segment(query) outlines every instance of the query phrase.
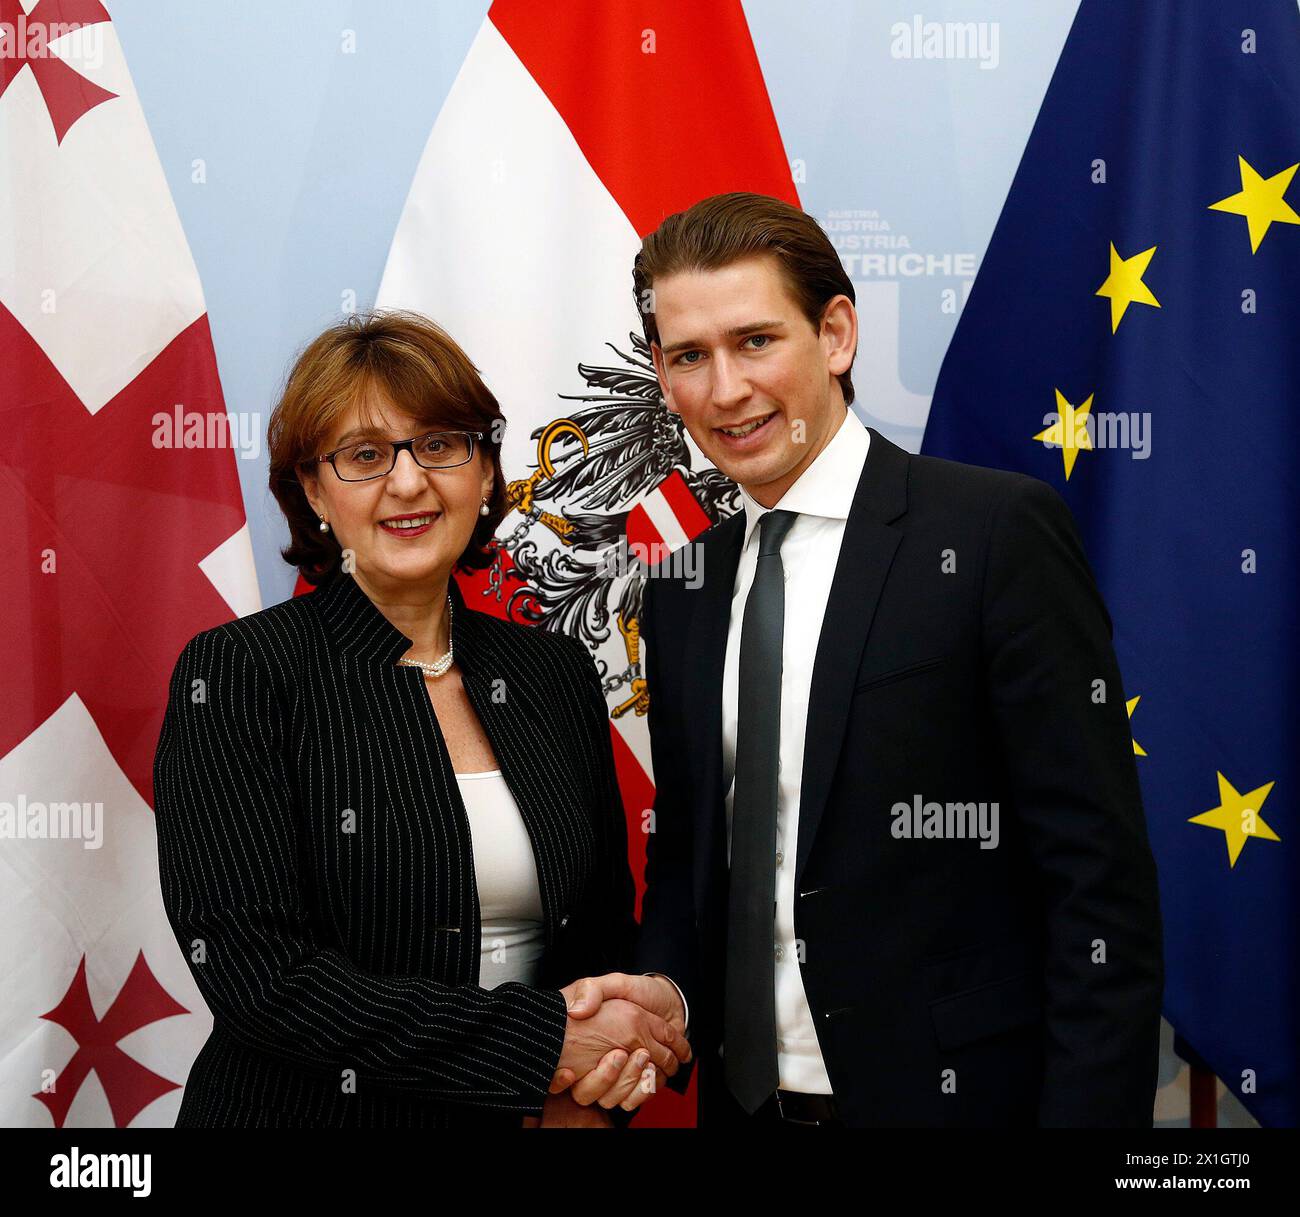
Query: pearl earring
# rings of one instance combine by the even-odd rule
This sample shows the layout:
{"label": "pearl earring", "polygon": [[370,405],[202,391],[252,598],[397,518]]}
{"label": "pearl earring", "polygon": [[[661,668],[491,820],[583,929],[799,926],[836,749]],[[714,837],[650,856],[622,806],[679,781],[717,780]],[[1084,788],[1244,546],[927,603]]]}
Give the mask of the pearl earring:
{"label": "pearl earring", "polygon": [[480,517],[489,515],[490,509],[486,498],[482,503],[479,510]]}
{"label": "pearl earring", "polygon": [[330,527],[325,518],[321,516],[320,521],[319,530],[323,533],[329,533]]}

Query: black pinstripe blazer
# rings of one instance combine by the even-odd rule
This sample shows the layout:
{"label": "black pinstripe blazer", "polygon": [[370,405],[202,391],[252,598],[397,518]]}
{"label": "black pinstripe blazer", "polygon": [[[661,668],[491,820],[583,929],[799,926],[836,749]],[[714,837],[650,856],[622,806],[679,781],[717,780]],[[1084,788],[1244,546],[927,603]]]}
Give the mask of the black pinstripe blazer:
{"label": "black pinstripe blazer", "polygon": [[635,931],[634,895],[604,699],[593,660],[578,641],[470,611],[453,584],[455,653],[467,693],[490,739],[533,843],[544,913],[546,947],[538,986],[478,987],[480,923],[468,822],[449,756],[419,670],[395,665],[411,644],[345,573],[310,594],[203,632],[186,644],[173,673],[154,769],[160,876],[165,910],[215,1024],[189,1075],[176,1125],[424,1127],[520,1123],[522,1115],[539,1113],[562,1046],[566,1013],[558,987],[579,976],[626,968]]}

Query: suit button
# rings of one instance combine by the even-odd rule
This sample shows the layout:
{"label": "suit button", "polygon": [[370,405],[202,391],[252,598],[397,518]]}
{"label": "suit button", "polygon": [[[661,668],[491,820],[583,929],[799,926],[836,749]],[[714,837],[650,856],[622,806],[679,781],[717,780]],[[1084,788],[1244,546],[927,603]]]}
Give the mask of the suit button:
{"label": "suit button", "polygon": [[775,946],[774,955],[777,961],[783,961],[785,954],[783,946],[779,944]]}
{"label": "suit button", "polygon": [[778,866],[782,865],[784,861],[784,855],[782,850],[777,850],[775,857],[775,861]]}

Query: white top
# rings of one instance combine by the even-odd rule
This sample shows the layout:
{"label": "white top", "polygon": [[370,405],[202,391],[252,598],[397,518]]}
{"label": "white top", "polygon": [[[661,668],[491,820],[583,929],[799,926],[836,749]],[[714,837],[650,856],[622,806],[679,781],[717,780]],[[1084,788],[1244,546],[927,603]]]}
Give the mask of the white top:
{"label": "white top", "polygon": [[532,844],[518,807],[500,770],[455,774],[469,820],[481,922],[479,986],[490,990],[507,981],[535,984],[544,948],[544,916]]}
{"label": "white top", "polygon": [[[847,519],[869,448],[869,433],[850,408],[833,438],[784,495],[776,507],[798,513],[780,549],[786,583],[781,699],[776,856],[777,865],[774,937],[776,1026],[780,1089],[806,1093],[832,1093],[803,984],[794,929],[794,883],[805,738],[813,665]],[[722,740],[729,857],[738,707],[738,662],[743,614],[755,571],[758,550],[757,523],[767,509],[741,489],[746,533],[735,579],[726,652],[722,710]]]}

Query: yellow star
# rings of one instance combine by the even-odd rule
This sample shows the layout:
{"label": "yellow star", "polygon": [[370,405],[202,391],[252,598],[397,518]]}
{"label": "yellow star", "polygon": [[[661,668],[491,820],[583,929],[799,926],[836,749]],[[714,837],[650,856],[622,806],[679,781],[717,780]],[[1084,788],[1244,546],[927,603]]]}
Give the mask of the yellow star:
{"label": "yellow star", "polygon": [[1248,836],[1275,841],[1281,840],[1263,820],[1259,812],[1274,783],[1270,782],[1243,795],[1237,791],[1222,773],[1217,772],[1220,806],[1190,818],[1188,822],[1224,830],[1230,865],[1234,867]]}
{"label": "yellow star", "polygon": [[1095,295],[1110,298],[1111,306],[1112,332],[1117,331],[1119,323],[1130,303],[1136,302],[1160,308],[1160,304],[1142,280],[1157,247],[1152,247],[1126,259],[1121,258],[1112,242],[1110,248],[1110,267],[1108,276]]}
{"label": "yellow star", "polygon": [[[1140,695],[1129,699],[1126,703],[1126,709],[1130,721],[1140,699]],[[1138,756],[1146,756],[1147,754],[1134,738],[1133,745],[1134,754]]]}
{"label": "yellow star", "polygon": [[1240,215],[1247,218],[1252,254],[1257,251],[1272,222],[1300,224],[1300,215],[1282,198],[1300,164],[1295,164],[1266,179],[1261,177],[1240,154],[1238,158],[1242,191],[1209,205],[1209,209]]}
{"label": "yellow star", "polygon": [[1060,446],[1063,453],[1065,476],[1068,481],[1080,450],[1093,450],[1091,438],[1086,426],[1093,397],[1091,393],[1084,403],[1076,409],[1065,399],[1060,390],[1055,389],[1058,419],[1051,426],[1032,437],[1036,441]]}

